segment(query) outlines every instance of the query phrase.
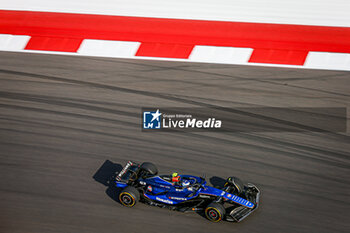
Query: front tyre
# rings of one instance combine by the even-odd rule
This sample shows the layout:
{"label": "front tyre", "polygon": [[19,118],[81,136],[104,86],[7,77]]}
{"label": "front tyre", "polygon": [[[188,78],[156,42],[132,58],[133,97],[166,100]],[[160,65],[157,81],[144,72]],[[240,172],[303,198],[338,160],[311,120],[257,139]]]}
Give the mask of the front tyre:
{"label": "front tyre", "polygon": [[119,199],[120,203],[127,207],[132,207],[138,202],[140,198],[140,194],[138,190],[135,188],[131,186],[127,186],[129,187],[124,188],[119,195]]}
{"label": "front tyre", "polygon": [[224,217],[226,212],[224,207],[220,203],[212,202],[206,207],[205,211],[205,215],[207,219],[213,222],[217,222],[221,221]]}
{"label": "front tyre", "polygon": [[230,177],[226,180],[225,187],[230,186],[234,189],[229,192],[239,195],[243,193],[242,192],[244,191],[244,186],[243,182],[238,178],[236,177]]}

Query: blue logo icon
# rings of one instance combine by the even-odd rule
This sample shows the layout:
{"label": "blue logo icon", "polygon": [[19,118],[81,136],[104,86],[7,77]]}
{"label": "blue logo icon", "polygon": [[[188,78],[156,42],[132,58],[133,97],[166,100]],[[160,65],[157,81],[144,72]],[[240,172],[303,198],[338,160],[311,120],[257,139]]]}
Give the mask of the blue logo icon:
{"label": "blue logo icon", "polygon": [[148,111],[143,112],[143,128],[146,129],[160,129],[161,127],[161,114],[163,114],[159,112],[159,108],[158,110],[154,112]]}

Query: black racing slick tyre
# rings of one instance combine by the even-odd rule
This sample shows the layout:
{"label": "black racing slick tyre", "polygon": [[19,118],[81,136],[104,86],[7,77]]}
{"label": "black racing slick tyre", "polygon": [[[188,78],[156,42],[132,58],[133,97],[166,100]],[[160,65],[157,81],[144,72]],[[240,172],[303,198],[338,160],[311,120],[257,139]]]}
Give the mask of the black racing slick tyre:
{"label": "black racing slick tyre", "polygon": [[140,198],[140,194],[138,190],[135,188],[131,186],[127,186],[129,187],[124,188],[119,195],[119,200],[121,204],[127,207],[132,207],[138,202]]}
{"label": "black racing slick tyre", "polygon": [[146,174],[152,176],[153,176],[158,174],[158,170],[156,166],[152,163],[148,162],[145,162],[141,164],[140,168],[149,174]]}
{"label": "black racing slick tyre", "polygon": [[239,195],[244,191],[244,184],[239,178],[235,177],[229,177],[226,182],[225,186],[230,185],[234,187],[233,193],[235,193]]}
{"label": "black racing slick tyre", "polygon": [[213,222],[218,222],[224,219],[226,213],[225,209],[222,204],[216,202],[212,202],[206,207],[205,211],[205,215],[207,219]]}

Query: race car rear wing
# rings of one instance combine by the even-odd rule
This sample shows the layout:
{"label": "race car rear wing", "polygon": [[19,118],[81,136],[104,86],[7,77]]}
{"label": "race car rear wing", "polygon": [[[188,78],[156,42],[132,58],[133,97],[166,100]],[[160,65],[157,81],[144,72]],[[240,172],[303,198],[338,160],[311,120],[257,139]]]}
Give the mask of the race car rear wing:
{"label": "race car rear wing", "polygon": [[233,209],[227,216],[226,214],[226,220],[229,221],[239,222],[241,221],[248,216],[258,208],[260,199],[260,191],[255,185],[248,183],[245,187],[245,191],[246,199],[251,202],[255,204],[253,208],[247,208],[243,206],[238,207]]}
{"label": "race car rear wing", "polygon": [[126,165],[123,168],[117,175],[115,179],[117,180],[115,181],[121,182],[128,183],[133,180],[137,178],[138,173],[140,165],[132,161],[128,161]]}

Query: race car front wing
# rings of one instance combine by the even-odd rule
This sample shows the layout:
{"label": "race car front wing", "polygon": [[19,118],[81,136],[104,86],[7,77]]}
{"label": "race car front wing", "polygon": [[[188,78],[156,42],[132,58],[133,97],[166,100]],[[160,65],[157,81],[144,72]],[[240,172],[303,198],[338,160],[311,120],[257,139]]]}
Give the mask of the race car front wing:
{"label": "race car front wing", "polygon": [[260,195],[260,191],[255,185],[248,183],[245,187],[245,193],[244,191],[247,200],[255,204],[253,208],[249,208],[242,206],[237,207],[233,209],[227,214],[226,215],[226,221],[239,222],[241,221],[248,216],[258,208],[259,204]]}

